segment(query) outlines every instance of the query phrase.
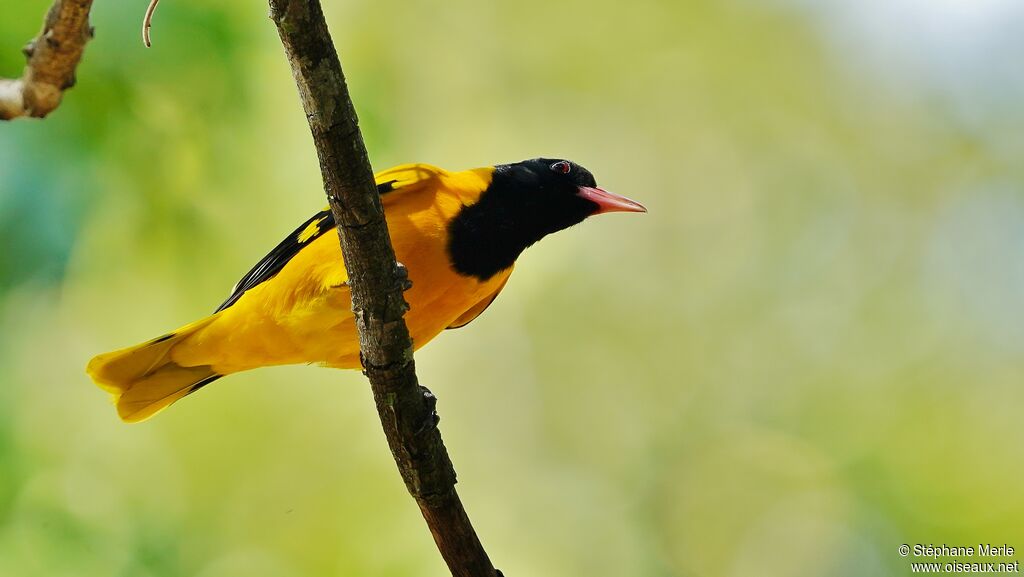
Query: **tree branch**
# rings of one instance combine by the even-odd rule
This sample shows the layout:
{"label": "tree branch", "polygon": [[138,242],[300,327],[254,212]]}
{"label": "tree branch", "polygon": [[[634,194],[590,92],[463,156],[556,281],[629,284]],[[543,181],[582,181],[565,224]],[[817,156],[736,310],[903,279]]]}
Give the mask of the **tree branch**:
{"label": "tree branch", "polygon": [[417,502],[453,577],[499,577],[479,541],[455,489],[456,475],[438,430],[434,396],[417,382],[411,341],[403,316],[408,307],[403,295],[408,286],[404,268],[396,262],[368,158],[346,82],[318,0],[269,0],[272,16],[288,57],[317,151],[328,200],[336,220],[349,279],[364,371],[369,379],[384,432],[405,484]]}
{"label": "tree branch", "polygon": [[56,0],[47,13],[42,32],[22,49],[29,61],[20,79],[0,79],[0,120],[9,120],[23,116],[44,117],[59,106],[64,91],[75,85],[75,70],[82,56],[86,44],[95,34],[89,23],[89,16],[92,0]]}

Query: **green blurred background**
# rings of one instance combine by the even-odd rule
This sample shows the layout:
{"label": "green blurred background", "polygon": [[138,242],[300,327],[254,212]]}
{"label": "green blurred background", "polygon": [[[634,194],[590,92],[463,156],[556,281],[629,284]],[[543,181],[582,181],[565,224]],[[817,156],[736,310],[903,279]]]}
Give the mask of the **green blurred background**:
{"label": "green blurred background", "polygon": [[[1004,543],[1023,548],[1024,402],[1024,85],[1024,7],[1013,0],[773,0],[596,2],[324,0],[376,169],[414,160],[459,169],[544,155],[569,157],[592,169],[603,186],[646,203],[650,214],[602,216],[530,248],[497,304],[468,328],[447,333],[418,354],[419,378],[440,397],[441,428],[460,475],[460,491],[490,554],[506,575],[671,576],[872,576],[910,573],[900,543]],[[306,367],[273,368],[230,377],[142,425],[126,426],[82,371],[92,354],[144,340],[212,311],[240,275],[324,201],[316,160],[290,73],[264,3],[236,0],[167,0],[156,13],[152,50],[138,40],[144,2],[95,2],[97,36],[62,107],[46,121],[0,124],[0,576],[261,577],[304,575],[434,576],[446,571],[386,448],[367,385],[359,374]],[[14,77],[23,65],[18,48],[36,33],[49,0],[8,0],[0,24],[0,73]]]}

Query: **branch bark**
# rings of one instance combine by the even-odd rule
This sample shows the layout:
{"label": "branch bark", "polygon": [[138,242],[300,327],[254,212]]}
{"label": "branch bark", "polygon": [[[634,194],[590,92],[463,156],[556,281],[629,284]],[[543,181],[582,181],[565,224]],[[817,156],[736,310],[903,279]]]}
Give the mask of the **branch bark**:
{"label": "branch bark", "polygon": [[15,79],[0,78],[0,120],[9,120],[23,116],[43,118],[59,106],[64,91],[72,87],[76,82],[75,71],[82,56],[86,43],[93,38],[94,30],[89,24],[89,16],[92,0],[55,0],[45,18],[43,27],[39,35],[27,44],[23,50],[28,62],[21,78]]}
{"label": "branch bark", "polygon": [[370,165],[341,66],[318,0],[269,0],[271,11],[293,73],[317,150],[326,193],[336,222],[349,279],[364,371],[369,379],[384,432],[404,482],[418,504],[439,549],[454,577],[494,577],[502,575],[491,563],[474,530],[455,489],[456,475],[438,430],[434,396],[417,382],[411,341],[403,316],[408,307],[403,294],[409,285],[403,268],[396,261]]}

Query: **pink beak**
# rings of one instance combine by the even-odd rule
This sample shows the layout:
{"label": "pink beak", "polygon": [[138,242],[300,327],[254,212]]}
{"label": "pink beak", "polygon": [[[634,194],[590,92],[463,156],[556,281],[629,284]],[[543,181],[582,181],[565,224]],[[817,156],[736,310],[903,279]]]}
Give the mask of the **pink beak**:
{"label": "pink beak", "polygon": [[598,210],[594,214],[598,214],[610,212],[647,212],[646,208],[639,203],[629,199],[596,187],[581,187],[577,190],[579,196],[593,202],[599,206]]}

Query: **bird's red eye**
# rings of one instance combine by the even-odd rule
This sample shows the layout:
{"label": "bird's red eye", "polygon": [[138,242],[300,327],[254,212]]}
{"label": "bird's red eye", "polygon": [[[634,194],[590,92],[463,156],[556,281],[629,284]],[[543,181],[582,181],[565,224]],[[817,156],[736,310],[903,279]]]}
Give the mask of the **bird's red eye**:
{"label": "bird's red eye", "polygon": [[551,165],[551,170],[558,173],[564,174],[568,174],[571,170],[571,164],[566,161],[560,161]]}

